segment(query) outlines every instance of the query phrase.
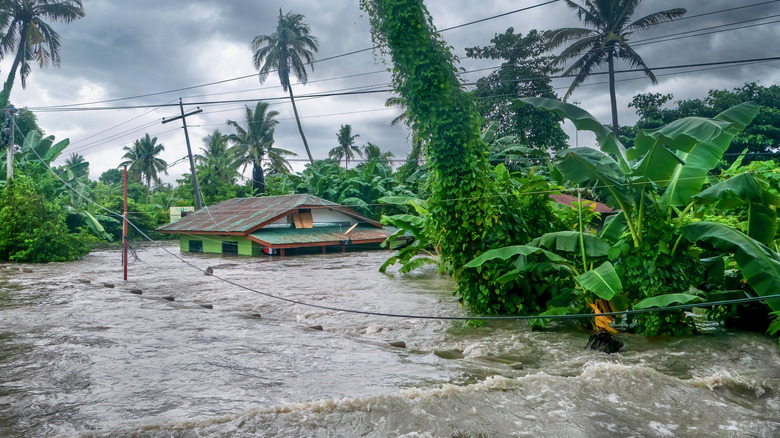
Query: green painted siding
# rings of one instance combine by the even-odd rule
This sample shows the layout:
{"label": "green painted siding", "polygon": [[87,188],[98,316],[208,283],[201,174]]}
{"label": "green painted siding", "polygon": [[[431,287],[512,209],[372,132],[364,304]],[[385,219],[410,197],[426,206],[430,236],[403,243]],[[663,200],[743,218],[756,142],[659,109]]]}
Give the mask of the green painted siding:
{"label": "green painted siding", "polygon": [[203,252],[221,254],[222,252],[222,242],[238,242],[238,254],[250,256],[253,255],[260,255],[261,251],[260,246],[245,237],[235,236],[222,236],[210,235],[206,236],[180,235],[180,250],[183,252],[189,252],[189,240],[203,241]]}

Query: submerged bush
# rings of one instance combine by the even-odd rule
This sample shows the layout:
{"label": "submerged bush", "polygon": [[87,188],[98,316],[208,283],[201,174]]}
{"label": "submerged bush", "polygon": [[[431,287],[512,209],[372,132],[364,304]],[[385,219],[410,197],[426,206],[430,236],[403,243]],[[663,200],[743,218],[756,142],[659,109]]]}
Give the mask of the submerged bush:
{"label": "submerged bush", "polygon": [[66,214],[57,201],[50,199],[46,178],[37,181],[20,173],[0,191],[0,259],[8,261],[41,263],[46,262],[57,262],[74,260],[90,252],[93,244],[97,239],[84,229],[72,234],[66,225]]}

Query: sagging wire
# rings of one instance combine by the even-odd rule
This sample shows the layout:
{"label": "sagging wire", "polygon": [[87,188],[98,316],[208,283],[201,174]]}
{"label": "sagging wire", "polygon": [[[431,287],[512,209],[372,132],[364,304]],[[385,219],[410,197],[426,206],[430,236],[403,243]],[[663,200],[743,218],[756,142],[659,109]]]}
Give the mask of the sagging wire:
{"label": "sagging wire", "polygon": [[[210,273],[211,276],[223,282],[255,294],[296,305],[337,312],[375,316],[408,319],[461,321],[478,320],[537,320],[541,319],[558,320],[589,318],[596,316],[616,316],[689,309],[769,300],[780,299],[780,294],[776,294],[759,297],[749,297],[727,300],[670,306],[662,308],[652,308],[600,313],[556,315],[516,315],[494,316],[446,316],[403,314],[380,312],[375,312],[338,307],[315,304],[267,293]],[[202,268],[175,254],[149,236],[132,222],[120,214],[98,203],[75,189],[62,179],[28,142],[25,136],[24,141],[53,175],[69,189],[73,191],[90,203],[128,222],[139,234],[171,256],[185,264],[206,274],[207,270]],[[21,136],[22,132],[15,120],[11,120]]]}

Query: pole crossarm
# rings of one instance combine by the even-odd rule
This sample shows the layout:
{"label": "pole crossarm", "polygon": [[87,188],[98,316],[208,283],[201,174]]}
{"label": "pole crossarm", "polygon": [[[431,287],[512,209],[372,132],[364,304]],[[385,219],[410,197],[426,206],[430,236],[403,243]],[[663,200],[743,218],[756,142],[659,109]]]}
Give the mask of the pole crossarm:
{"label": "pole crossarm", "polygon": [[184,131],[190,166],[194,197],[196,210],[200,210],[202,207],[200,196],[200,190],[197,178],[194,160],[192,153],[191,148],[186,121],[186,117],[203,112],[203,110],[199,107],[185,114],[181,97],[179,101],[180,110],[181,114],[177,116],[162,119],[162,124],[164,124],[181,119]]}

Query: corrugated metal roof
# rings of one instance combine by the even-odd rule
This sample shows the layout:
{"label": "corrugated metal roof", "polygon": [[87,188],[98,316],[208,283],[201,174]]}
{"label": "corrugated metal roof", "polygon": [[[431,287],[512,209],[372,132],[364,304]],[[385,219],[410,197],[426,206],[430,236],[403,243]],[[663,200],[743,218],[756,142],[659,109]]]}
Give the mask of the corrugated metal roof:
{"label": "corrugated metal roof", "polygon": [[246,233],[260,225],[288,212],[302,207],[332,207],[359,220],[377,225],[379,224],[361,216],[349,209],[327,200],[308,194],[289,195],[247,198],[238,198],[224,201],[189,214],[178,221],[158,228],[158,231],[171,233],[188,232],[231,233]]}
{"label": "corrugated metal roof", "polygon": [[350,228],[345,226],[342,227],[338,226],[316,227],[308,229],[286,228],[263,228],[248,235],[271,245],[296,245],[307,246],[304,244],[311,244],[343,241],[349,239],[354,244],[358,244],[365,241],[375,241],[379,239],[385,239],[392,234],[392,230],[378,228],[368,225],[358,225],[346,236],[343,234]]}

